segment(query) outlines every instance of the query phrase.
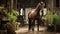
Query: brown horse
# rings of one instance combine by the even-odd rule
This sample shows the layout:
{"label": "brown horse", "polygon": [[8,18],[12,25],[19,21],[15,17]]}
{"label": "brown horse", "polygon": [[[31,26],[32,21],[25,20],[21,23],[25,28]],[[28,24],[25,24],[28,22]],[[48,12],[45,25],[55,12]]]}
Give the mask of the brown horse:
{"label": "brown horse", "polygon": [[31,28],[33,32],[34,31],[35,21],[36,20],[37,20],[37,24],[38,30],[39,32],[39,25],[41,24],[41,20],[40,11],[41,10],[44,8],[44,3],[42,2],[38,4],[35,10],[28,13],[29,25],[29,31]]}

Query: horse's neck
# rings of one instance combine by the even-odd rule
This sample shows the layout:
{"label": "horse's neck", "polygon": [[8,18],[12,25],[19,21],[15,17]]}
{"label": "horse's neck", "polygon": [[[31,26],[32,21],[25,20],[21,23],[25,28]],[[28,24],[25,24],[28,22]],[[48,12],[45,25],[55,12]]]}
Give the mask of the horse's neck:
{"label": "horse's neck", "polygon": [[39,12],[40,10],[40,6],[39,3],[35,9],[35,12]]}
{"label": "horse's neck", "polygon": [[40,9],[38,8],[34,10],[36,11],[35,12],[38,14],[40,11]]}

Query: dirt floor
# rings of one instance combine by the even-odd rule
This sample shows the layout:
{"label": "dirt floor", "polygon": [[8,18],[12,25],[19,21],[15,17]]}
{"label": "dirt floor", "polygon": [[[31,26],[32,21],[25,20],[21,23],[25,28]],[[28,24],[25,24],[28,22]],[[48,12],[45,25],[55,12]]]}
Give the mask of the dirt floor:
{"label": "dirt floor", "polygon": [[19,29],[15,31],[16,33],[17,34],[60,34],[60,33],[52,32],[48,32],[46,31],[47,27],[41,27],[41,25],[39,29],[40,31],[38,33],[36,25],[33,33],[33,31],[28,31],[28,26],[26,26],[24,27],[17,28]]}

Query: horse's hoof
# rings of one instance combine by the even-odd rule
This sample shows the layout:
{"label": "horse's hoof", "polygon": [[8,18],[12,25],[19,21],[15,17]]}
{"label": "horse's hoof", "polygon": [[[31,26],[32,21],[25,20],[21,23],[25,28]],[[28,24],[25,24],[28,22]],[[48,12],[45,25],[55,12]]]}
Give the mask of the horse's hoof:
{"label": "horse's hoof", "polygon": [[28,30],[28,32],[31,32],[31,30]]}
{"label": "horse's hoof", "polygon": [[36,31],[39,32],[39,30]]}
{"label": "horse's hoof", "polygon": [[38,30],[38,32],[39,32],[39,31]]}

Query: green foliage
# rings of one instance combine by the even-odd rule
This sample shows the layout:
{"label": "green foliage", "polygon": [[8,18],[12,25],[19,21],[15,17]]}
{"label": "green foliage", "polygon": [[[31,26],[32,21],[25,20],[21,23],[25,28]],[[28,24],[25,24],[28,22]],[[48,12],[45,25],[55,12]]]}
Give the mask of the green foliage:
{"label": "green foliage", "polygon": [[53,16],[53,20],[54,24],[57,24],[60,18],[60,17],[56,12]]}
{"label": "green foliage", "polygon": [[45,17],[45,24],[48,26],[52,26],[53,24],[57,24],[60,18],[60,16],[56,13],[54,14],[48,10],[47,13],[47,15]]}
{"label": "green foliage", "polygon": [[9,20],[9,23],[14,24],[16,24],[16,19],[19,14],[16,10],[13,10],[11,13],[6,10],[4,10],[4,11],[7,16]]}
{"label": "green foliage", "polygon": [[13,9],[13,14],[14,16],[18,16],[19,15],[18,11],[14,10]]}
{"label": "green foliage", "polygon": [[8,14],[10,22],[10,23],[15,24],[16,24],[16,19],[18,15],[17,11],[14,10],[11,14],[9,12]]}
{"label": "green foliage", "polygon": [[45,23],[46,25],[50,25],[51,26],[53,22],[53,18],[52,11],[51,13],[48,9],[47,14],[45,17]]}

